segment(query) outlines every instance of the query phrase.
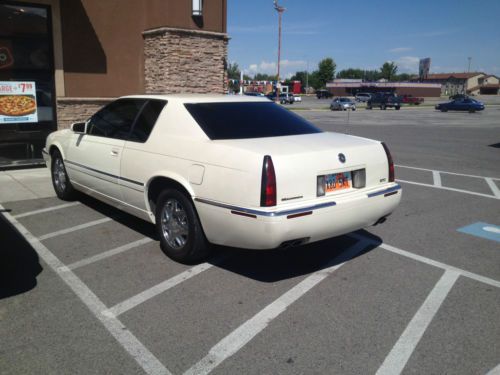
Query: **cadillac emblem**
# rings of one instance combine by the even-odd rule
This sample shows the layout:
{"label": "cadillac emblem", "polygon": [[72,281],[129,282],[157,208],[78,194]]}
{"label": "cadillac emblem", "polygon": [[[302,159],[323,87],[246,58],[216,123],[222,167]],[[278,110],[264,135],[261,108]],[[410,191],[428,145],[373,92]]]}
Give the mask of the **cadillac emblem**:
{"label": "cadillac emblem", "polygon": [[345,155],[343,153],[339,153],[338,156],[338,158],[341,163],[345,163],[346,159]]}

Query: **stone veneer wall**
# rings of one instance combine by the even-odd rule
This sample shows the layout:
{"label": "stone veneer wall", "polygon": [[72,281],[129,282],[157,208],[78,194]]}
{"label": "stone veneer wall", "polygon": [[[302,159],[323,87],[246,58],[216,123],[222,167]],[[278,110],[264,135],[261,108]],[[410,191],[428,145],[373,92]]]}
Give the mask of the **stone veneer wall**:
{"label": "stone veneer wall", "polygon": [[145,89],[147,93],[211,93],[224,94],[227,89],[227,47],[229,38],[223,33],[171,28],[164,27],[143,32],[144,42],[145,68]]}
{"label": "stone veneer wall", "polygon": [[58,130],[62,129],[69,128],[72,123],[86,120],[105,105],[115,99],[113,98],[71,98],[61,97],[57,99],[57,114]]}

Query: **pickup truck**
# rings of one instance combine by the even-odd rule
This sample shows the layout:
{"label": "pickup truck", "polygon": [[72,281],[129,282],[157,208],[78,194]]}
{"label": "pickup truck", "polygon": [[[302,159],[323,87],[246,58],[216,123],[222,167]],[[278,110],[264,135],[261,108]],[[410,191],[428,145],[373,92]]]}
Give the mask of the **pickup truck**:
{"label": "pickup truck", "polygon": [[392,107],[398,110],[401,108],[401,98],[396,95],[397,94],[391,93],[376,93],[367,101],[366,109],[370,109],[370,110],[374,107],[378,107],[382,110]]}
{"label": "pickup truck", "polygon": [[424,102],[424,98],[420,97],[414,97],[411,95],[402,95],[401,98],[401,102],[404,104],[409,104],[418,105]]}

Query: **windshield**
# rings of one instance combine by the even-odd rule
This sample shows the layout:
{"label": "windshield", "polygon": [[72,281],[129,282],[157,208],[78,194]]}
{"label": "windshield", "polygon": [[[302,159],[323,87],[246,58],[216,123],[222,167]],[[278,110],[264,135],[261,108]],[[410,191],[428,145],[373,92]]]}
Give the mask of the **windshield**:
{"label": "windshield", "polygon": [[213,140],[224,139],[238,139],[272,137],[307,134],[318,133],[323,132],[301,117],[284,108],[272,102],[235,102],[231,103],[210,103],[184,104],[189,112],[209,138]]}

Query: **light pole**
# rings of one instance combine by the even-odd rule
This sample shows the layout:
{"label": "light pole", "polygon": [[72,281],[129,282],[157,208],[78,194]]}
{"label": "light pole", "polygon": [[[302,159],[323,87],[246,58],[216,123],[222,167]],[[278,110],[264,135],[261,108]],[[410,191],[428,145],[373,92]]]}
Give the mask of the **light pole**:
{"label": "light pole", "polygon": [[281,43],[281,27],[282,15],[283,13],[286,9],[283,7],[278,5],[278,4],[277,0],[274,0],[274,9],[278,12],[279,18],[279,28],[278,49],[278,56],[277,73],[276,94],[276,101],[279,102],[280,98],[279,99],[280,91],[280,65]]}

